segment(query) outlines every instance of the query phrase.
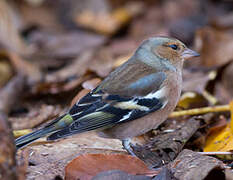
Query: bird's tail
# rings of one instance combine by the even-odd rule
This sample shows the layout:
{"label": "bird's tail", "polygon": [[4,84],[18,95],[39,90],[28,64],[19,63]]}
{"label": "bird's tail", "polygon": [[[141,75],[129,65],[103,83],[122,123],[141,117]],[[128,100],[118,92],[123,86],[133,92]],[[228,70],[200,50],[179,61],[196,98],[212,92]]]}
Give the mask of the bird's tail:
{"label": "bird's tail", "polygon": [[53,129],[50,127],[47,127],[40,129],[26,135],[20,137],[15,140],[16,148],[17,149],[19,149],[29,144],[42,137],[43,137],[52,132]]}
{"label": "bird's tail", "polygon": [[26,135],[20,137],[15,140],[16,148],[19,149],[31,143],[40,138],[48,135],[52,133],[57,131],[58,129],[64,127],[61,125],[66,124],[63,121],[63,119],[66,120],[67,113],[57,118],[44,127]]}

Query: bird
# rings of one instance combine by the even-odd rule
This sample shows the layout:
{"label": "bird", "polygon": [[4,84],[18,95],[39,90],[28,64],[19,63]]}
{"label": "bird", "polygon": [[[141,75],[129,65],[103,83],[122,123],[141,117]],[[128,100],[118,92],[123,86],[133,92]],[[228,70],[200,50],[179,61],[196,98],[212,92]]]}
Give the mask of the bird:
{"label": "bird", "polygon": [[145,39],[131,57],[124,63],[112,72],[94,89],[83,97],[77,102],[65,113],[61,116],[53,120],[45,126],[26,135],[20,137],[15,140],[16,149],[19,149],[46,135],[48,141],[56,140],[62,138],[76,134],[94,130],[96,130],[100,137],[122,140],[122,144],[129,154],[135,155],[131,147],[131,138],[141,135],[151,130],[156,128],[167,119],[169,115],[175,108],[178,102],[181,93],[182,85],[182,72],[184,60],[199,56],[198,53],[190,49],[183,43],[179,40],[171,37],[158,36]]}

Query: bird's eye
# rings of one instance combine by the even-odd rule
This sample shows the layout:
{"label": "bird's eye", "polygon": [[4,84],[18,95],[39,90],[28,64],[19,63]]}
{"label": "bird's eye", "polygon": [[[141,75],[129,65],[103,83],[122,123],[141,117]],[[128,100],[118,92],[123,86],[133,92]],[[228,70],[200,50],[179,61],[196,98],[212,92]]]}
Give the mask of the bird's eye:
{"label": "bird's eye", "polygon": [[177,50],[178,48],[179,47],[175,44],[172,44],[168,46],[174,50]]}

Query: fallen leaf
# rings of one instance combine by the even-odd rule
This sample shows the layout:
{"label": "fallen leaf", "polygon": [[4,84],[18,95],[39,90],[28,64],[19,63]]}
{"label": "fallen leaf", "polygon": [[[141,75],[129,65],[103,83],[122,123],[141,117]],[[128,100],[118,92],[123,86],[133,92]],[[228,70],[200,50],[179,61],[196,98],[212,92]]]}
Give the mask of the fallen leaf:
{"label": "fallen leaf", "polygon": [[116,68],[118,67],[127,61],[128,60],[129,60],[132,55],[132,53],[122,56],[118,57],[115,61],[114,66],[113,64],[114,68]]}
{"label": "fallen leaf", "polygon": [[141,175],[132,175],[127,173],[123,171],[117,170],[111,170],[107,171],[104,171],[99,173],[91,179],[94,180],[114,180],[112,179],[117,180],[151,180],[151,178],[147,176]]}
{"label": "fallen leaf", "polygon": [[0,88],[8,82],[13,75],[13,70],[10,64],[7,62],[3,60],[0,60]]}
{"label": "fallen leaf", "polygon": [[143,7],[141,3],[131,3],[130,5],[126,6],[123,8],[119,8],[109,13],[107,12],[100,12],[96,13],[92,11],[88,10],[86,10],[79,14],[75,17],[75,22],[76,20],[77,24],[88,29],[90,29],[103,34],[108,35],[112,35],[116,33],[123,27],[129,23],[133,17],[141,13],[143,9]]}
{"label": "fallen leaf", "polygon": [[193,42],[196,30],[207,24],[207,16],[203,16],[203,13],[199,12],[201,13],[195,13],[195,15],[188,16],[181,19],[177,18],[174,19],[174,23],[173,21],[169,27],[170,30],[170,35],[180,40],[186,44],[188,45],[192,43]]}
{"label": "fallen leaf", "polygon": [[181,107],[185,109],[189,108],[200,107],[200,105],[205,105],[206,103],[204,98],[200,95],[196,93],[192,92],[186,92],[183,94],[182,95],[178,103],[178,107]]}
{"label": "fallen leaf", "polygon": [[1,0],[0,3],[0,25],[1,23],[0,30],[0,43],[6,48],[12,51],[14,51],[20,54],[26,54],[30,51],[20,35],[19,28],[20,21],[19,20],[19,14],[17,14],[13,7],[9,4],[9,1],[3,0]]}
{"label": "fallen leaf", "polygon": [[223,84],[222,82],[216,82],[214,90],[214,95],[219,101],[220,102],[222,103],[220,104],[225,104],[229,102],[229,99],[233,99],[231,98],[232,96],[230,93],[232,92],[229,92]]}
{"label": "fallen leaf", "polygon": [[101,79],[97,78],[95,78],[84,82],[82,85],[84,89],[80,91],[79,92],[73,99],[71,103],[71,107],[72,106],[77,102],[84,96],[92,90],[100,83]]}
{"label": "fallen leaf", "polygon": [[113,70],[114,66],[115,59],[111,53],[105,48],[103,48],[96,52],[95,57],[91,62],[91,65],[89,67],[90,70],[94,72],[99,76],[101,77],[105,77]]}
{"label": "fallen leaf", "polygon": [[[31,144],[24,150],[28,149],[30,153],[29,160],[29,165],[27,171],[27,179],[54,179],[58,175],[64,177],[65,172],[65,167],[71,160],[75,158],[79,155],[86,153],[127,153],[122,149],[122,145],[120,140],[112,139],[107,139],[98,137],[95,132],[90,132],[74,135],[71,137],[53,142],[46,142],[45,138],[42,138]],[[19,156],[21,150],[17,152]]]}
{"label": "fallen leaf", "polygon": [[70,107],[71,105],[71,107],[77,102],[84,96],[91,91],[88,89],[82,89],[72,100]]}
{"label": "fallen leaf", "polygon": [[83,51],[85,52],[81,53],[79,57],[74,59],[72,62],[63,68],[61,68],[61,69],[49,74],[47,74],[45,78],[47,82],[51,82],[49,83],[56,82],[67,81],[68,78],[75,77],[75,76],[80,77],[84,75],[87,72],[88,68],[90,65],[94,55],[94,52],[92,51]]}
{"label": "fallen leaf", "polygon": [[60,106],[59,105],[55,106],[43,104],[41,105],[42,104],[38,104],[40,105],[34,104],[34,106],[28,108],[28,110],[29,112],[23,117],[16,114],[16,116],[12,117],[13,116],[9,117],[9,121],[10,121],[14,130],[19,130],[23,129],[34,128],[45,122],[58,116],[61,111],[62,113],[62,110]]}
{"label": "fallen leaf", "polygon": [[221,152],[232,151],[233,149],[233,101],[231,101],[230,104],[231,118],[231,122],[226,125],[226,127],[218,131],[215,131],[208,136],[206,142],[206,144],[204,148],[204,152]]}
{"label": "fallen leaf", "polygon": [[229,13],[222,15],[215,17],[214,16],[211,20],[210,18],[210,24],[217,28],[218,29],[229,29],[233,27],[233,13]]}
{"label": "fallen leaf", "polygon": [[142,175],[151,174],[156,171],[149,170],[147,166],[144,163],[144,162],[137,158],[129,155],[117,154],[85,154],[79,156],[68,164],[65,169],[65,176],[67,180],[73,180],[77,179],[84,180],[89,180],[94,176],[103,171],[114,170],[120,170],[128,173],[134,175]]}
{"label": "fallen leaf", "polygon": [[102,36],[91,33],[89,33],[79,30],[81,31],[74,31],[67,33],[50,32],[44,31],[37,31],[30,34],[30,38],[31,42],[32,43],[36,46],[38,46],[36,51],[33,55],[34,57],[45,58],[49,59],[50,58],[54,59],[55,58],[74,58],[82,52],[88,50],[90,50],[99,46],[103,44],[106,40],[106,38]]}
{"label": "fallen leaf", "polygon": [[206,27],[199,29],[196,33],[195,42],[196,40],[196,48],[201,55],[202,65],[209,67],[217,66],[221,66],[226,64],[231,61],[232,61],[233,53],[232,49],[233,47],[233,36],[231,31],[222,30],[218,30],[212,27]]}
{"label": "fallen leaf", "polygon": [[[62,30],[63,27],[61,25],[58,18],[57,17],[55,11],[56,13],[56,6],[51,7],[49,4],[50,3],[43,3],[44,0],[26,0],[19,3],[18,3],[21,15],[24,22],[27,26],[25,27],[32,25],[32,24],[35,25],[40,28],[45,29],[55,29],[58,31]],[[37,5],[31,3],[31,2],[38,3]],[[60,3],[58,2],[55,4],[57,5]]]}
{"label": "fallen leaf", "polygon": [[208,131],[208,134],[215,133],[226,127],[228,123],[227,122],[226,118],[222,115],[221,114],[218,118],[217,122],[211,127],[210,128]]}
{"label": "fallen leaf", "polygon": [[224,179],[224,174],[223,172],[224,166],[223,162],[213,157],[201,155],[199,153],[186,149],[184,149],[177,157],[174,161],[170,163],[168,167],[172,170],[174,177],[180,180],[185,180],[189,179],[196,180],[217,179]]}
{"label": "fallen leaf", "polygon": [[18,54],[13,52],[9,52],[8,54],[10,62],[11,62],[15,69],[18,73],[21,73],[27,76],[27,80],[29,84],[35,84],[37,82],[41,81],[43,75],[39,67],[34,64],[33,64],[29,61],[24,59],[19,55]]}
{"label": "fallen leaf", "polygon": [[[183,84],[182,91],[187,92],[195,92],[199,94],[202,94],[205,89],[207,84],[210,80],[214,80],[216,77],[217,72],[215,71],[210,71],[206,72],[203,70],[197,70],[193,71],[189,70],[184,70],[183,73]],[[192,81],[189,80],[192,79]]]}
{"label": "fallen leaf", "polygon": [[16,171],[17,165],[15,155],[16,152],[12,130],[9,123],[8,124],[7,116],[1,108],[0,115],[0,142],[1,140],[0,149],[0,159],[1,179],[4,180],[8,180],[6,179],[13,180],[18,179],[18,177],[17,177],[19,172]]}
{"label": "fallen leaf", "polygon": [[86,81],[82,83],[83,88],[87,89],[92,90],[101,82],[101,79],[99,78],[93,78],[93,79]]}

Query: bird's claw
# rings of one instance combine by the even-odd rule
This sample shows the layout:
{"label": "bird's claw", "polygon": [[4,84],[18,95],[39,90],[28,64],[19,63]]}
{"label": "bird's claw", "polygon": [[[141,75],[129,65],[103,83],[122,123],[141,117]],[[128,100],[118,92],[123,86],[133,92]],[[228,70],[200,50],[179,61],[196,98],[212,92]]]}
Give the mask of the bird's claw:
{"label": "bird's claw", "polygon": [[130,139],[124,139],[126,140],[122,140],[122,144],[124,149],[131,155],[135,157],[136,157],[136,155],[133,151],[132,147],[134,146],[130,141]]}

